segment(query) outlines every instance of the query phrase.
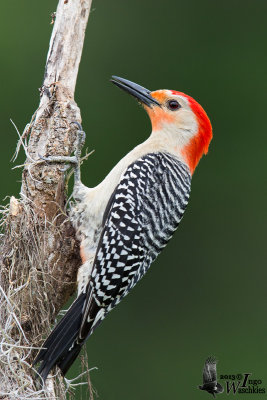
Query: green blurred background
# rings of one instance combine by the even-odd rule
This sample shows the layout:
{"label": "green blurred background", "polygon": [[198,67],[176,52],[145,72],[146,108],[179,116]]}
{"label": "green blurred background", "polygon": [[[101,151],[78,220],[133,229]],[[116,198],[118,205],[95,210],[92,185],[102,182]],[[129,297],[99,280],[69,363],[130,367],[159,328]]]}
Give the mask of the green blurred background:
{"label": "green blurred background", "polygon": [[[166,88],[180,90],[193,96],[203,105],[213,124],[214,136],[208,156],[201,161],[193,178],[191,200],[185,216],[175,236],[145,277],[132,292],[107,318],[88,342],[89,367],[98,366],[98,371],[92,371],[91,378],[101,400],[172,399],[209,399],[210,395],[197,389],[202,380],[202,369],[206,356],[213,355],[219,359],[218,369],[221,374],[252,372],[252,379],[261,379],[267,392],[267,339],[266,241],[264,237],[264,225],[266,213],[266,182],[265,178],[267,58],[266,45],[266,26],[267,2],[263,1],[165,0],[128,1],[122,0],[94,0],[89,22],[76,91],[76,100],[80,106],[89,149],[97,150],[83,167],[83,181],[89,186],[96,185],[124,154],[146,138],[150,131],[149,119],[136,102],[109,82],[110,76],[114,74],[130,79],[151,89]],[[41,85],[51,29],[51,13],[56,10],[57,0],[15,1],[1,2],[1,112],[1,200],[7,195],[19,195],[21,170],[12,170],[10,160],[16,145],[17,135],[9,119],[13,119],[21,133],[38,105],[39,97],[38,89]],[[67,377],[77,375],[79,362],[75,364]],[[267,395],[245,395],[244,397],[261,399]],[[240,397],[223,393],[219,399]],[[23,163],[24,157],[21,153],[19,162]]]}

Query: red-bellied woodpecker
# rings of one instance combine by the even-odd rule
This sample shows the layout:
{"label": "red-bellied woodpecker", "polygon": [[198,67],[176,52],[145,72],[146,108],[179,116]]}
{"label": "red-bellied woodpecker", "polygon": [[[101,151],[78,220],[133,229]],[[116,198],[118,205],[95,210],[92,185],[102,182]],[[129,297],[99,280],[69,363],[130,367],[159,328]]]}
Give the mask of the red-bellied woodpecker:
{"label": "red-bellied woodpecker", "polygon": [[74,157],[49,157],[49,162],[71,162],[75,164],[74,197],[77,205],[72,210],[71,217],[81,243],[81,256],[83,263],[78,274],[78,297],[47,339],[37,357],[34,363],[43,360],[38,372],[44,380],[55,365],[65,374],[79,353],[82,346],[97,326],[105,317],[129,292],[142,277],[172,236],[182,217],[188,202],[192,175],[203,153],[207,153],[212,136],[211,124],[203,108],[192,98],[181,92],[170,90],[159,90],[152,92],[130,81],[113,76],[112,82],[138,99],[147,111],[152,124],[152,133],[146,141],[136,147],[121,160],[96,188],[88,188],[80,182],[79,156],[84,139],[82,129],[78,133],[77,151]]}

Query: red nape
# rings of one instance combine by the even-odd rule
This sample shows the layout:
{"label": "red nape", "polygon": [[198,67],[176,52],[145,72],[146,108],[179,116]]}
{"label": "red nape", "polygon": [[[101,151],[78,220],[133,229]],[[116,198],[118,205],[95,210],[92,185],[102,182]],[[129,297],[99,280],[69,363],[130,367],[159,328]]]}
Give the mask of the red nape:
{"label": "red nape", "polygon": [[212,127],[209,119],[206,113],[200,104],[195,100],[191,97],[181,92],[175,91],[171,91],[175,95],[180,95],[184,97],[188,100],[189,104],[197,119],[198,123],[198,131],[197,133],[184,148],[183,151],[185,157],[188,162],[192,175],[199,161],[203,154],[207,154],[210,142],[212,138]]}

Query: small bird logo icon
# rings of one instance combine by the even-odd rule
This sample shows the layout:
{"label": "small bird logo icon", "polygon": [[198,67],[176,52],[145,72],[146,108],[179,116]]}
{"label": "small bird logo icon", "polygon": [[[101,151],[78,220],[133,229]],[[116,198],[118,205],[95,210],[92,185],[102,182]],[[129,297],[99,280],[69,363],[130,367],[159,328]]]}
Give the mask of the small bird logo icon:
{"label": "small bird logo icon", "polygon": [[217,382],[217,371],[216,367],[217,361],[214,357],[208,357],[205,362],[203,370],[203,384],[201,387],[199,384],[199,389],[204,390],[213,395],[214,399],[217,396],[214,394],[218,394],[223,393],[224,389],[221,384]]}

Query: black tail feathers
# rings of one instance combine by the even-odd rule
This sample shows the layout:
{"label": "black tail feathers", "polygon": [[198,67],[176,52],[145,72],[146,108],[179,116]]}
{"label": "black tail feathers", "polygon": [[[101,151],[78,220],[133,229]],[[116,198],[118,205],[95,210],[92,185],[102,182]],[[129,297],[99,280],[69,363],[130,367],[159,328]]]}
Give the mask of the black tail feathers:
{"label": "black tail feathers", "polygon": [[65,375],[72,364],[75,360],[79,354],[83,344],[77,343],[75,343],[73,347],[60,361],[57,365],[61,370],[63,375]]}
{"label": "black tail feathers", "polygon": [[76,341],[81,326],[83,306],[87,295],[82,293],[72,305],[65,315],[55,327],[43,345],[43,349],[38,354],[33,364],[42,361],[41,365],[38,370],[39,373],[45,382],[50,370],[56,365],[59,367],[64,375],[68,370],[80,352],[83,343],[77,343]]}

